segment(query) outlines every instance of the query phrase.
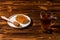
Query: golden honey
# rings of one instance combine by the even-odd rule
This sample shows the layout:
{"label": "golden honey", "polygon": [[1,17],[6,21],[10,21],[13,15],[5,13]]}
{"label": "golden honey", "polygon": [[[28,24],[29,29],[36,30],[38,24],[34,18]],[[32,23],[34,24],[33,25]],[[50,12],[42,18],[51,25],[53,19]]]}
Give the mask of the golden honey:
{"label": "golden honey", "polygon": [[29,21],[28,20],[25,16],[21,15],[18,15],[16,18],[16,20],[20,23],[25,24]]}

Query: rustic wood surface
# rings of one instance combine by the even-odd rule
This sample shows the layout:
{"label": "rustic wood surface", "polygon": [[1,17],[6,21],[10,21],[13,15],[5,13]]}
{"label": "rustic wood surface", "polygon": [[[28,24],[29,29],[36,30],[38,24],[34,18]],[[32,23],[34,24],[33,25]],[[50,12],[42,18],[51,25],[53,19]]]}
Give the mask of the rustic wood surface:
{"label": "rustic wood surface", "polygon": [[0,40],[60,40],[60,34],[55,33],[51,34],[47,34],[41,33],[40,29],[41,31],[40,24],[40,13],[41,11],[40,6],[43,6],[48,8],[50,12],[51,11],[54,15],[56,15],[58,19],[57,20],[56,24],[53,26],[57,26],[55,27],[60,26],[60,3],[52,3],[54,2],[47,3],[45,0],[40,2],[39,0],[37,1],[24,1],[26,0],[22,1],[23,0],[19,1],[20,0],[16,1],[11,1],[5,0],[7,1],[1,1],[0,4],[0,16],[3,16],[1,15],[8,17],[9,17],[15,14],[24,14],[29,16],[32,20],[31,25],[30,25],[26,28],[22,29],[18,29],[10,27],[5,20],[4,20],[0,18]]}

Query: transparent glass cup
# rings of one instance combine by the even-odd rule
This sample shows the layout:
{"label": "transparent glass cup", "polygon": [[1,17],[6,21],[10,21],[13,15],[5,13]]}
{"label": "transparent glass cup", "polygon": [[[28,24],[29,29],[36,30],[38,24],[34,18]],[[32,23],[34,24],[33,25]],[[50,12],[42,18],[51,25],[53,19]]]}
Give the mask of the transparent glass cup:
{"label": "transparent glass cup", "polygon": [[41,29],[44,31],[50,29],[52,28],[50,27],[56,23],[56,19],[57,19],[55,16],[50,13],[41,13],[40,16],[41,21],[40,19],[41,27]]}

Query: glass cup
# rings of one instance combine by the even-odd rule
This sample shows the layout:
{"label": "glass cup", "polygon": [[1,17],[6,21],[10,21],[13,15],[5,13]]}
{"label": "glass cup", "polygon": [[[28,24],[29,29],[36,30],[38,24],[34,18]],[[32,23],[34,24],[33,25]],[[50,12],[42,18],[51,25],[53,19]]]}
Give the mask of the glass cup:
{"label": "glass cup", "polygon": [[44,31],[50,29],[52,28],[50,27],[56,23],[56,19],[57,19],[55,16],[50,13],[42,12],[41,14],[40,12],[40,17],[41,21],[40,19],[41,27],[41,29]]}

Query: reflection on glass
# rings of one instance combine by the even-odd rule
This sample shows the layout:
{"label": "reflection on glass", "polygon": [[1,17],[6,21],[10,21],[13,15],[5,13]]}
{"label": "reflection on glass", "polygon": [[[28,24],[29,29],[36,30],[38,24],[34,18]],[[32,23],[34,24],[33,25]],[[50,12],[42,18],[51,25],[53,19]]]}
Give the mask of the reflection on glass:
{"label": "reflection on glass", "polygon": [[40,13],[41,25],[42,30],[52,29],[51,28],[51,26],[55,24],[57,18],[53,15],[51,14],[53,13],[49,13],[43,12],[41,13]]}

